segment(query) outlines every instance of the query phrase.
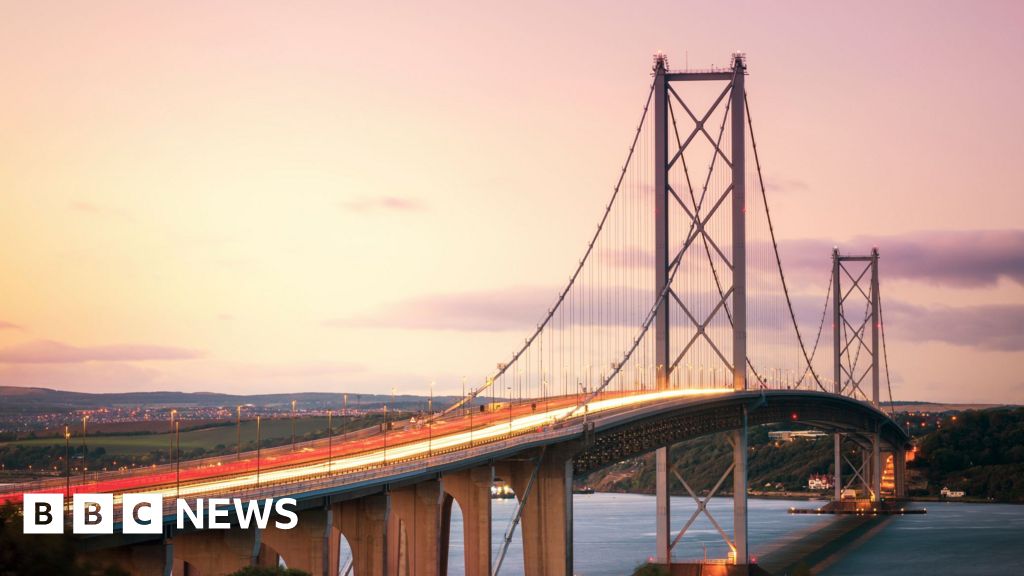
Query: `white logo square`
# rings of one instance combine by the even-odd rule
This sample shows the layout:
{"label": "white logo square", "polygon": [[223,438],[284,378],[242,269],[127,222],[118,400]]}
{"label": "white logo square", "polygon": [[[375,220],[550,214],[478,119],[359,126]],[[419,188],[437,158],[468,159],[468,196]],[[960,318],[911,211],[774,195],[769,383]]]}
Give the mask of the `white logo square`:
{"label": "white logo square", "polygon": [[24,493],[23,498],[23,533],[28,534],[62,534],[64,530],[64,514],[63,510],[64,498],[63,494],[36,494]]}
{"label": "white logo square", "polygon": [[73,531],[77,534],[112,534],[114,510],[113,501],[113,494],[108,493],[102,494],[76,494],[74,495],[73,512]]}
{"label": "white logo square", "polygon": [[124,534],[161,534],[163,529],[163,499],[160,493],[125,493],[122,499],[122,530]]}

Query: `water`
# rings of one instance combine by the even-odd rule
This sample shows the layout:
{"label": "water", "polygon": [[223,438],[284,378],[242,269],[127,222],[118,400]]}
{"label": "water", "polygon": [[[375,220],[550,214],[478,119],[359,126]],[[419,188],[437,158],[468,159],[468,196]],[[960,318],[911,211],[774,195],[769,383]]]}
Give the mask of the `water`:
{"label": "water", "polygon": [[927,508],[928,514],[893,518],[877,535],[851,551],[832,566],[822,572],[822,576],[849,576],[866,574],[891,575],[912,573],[919,574],[990,575],[995,574],[1024,574],[1024,506],[1005,504],[923,503],[917,505]]}
{"label": "water", "polygon": [[[828,567],[825,576],[863,575],[950,574],[1024,574],[1024,553],[1020,550],[1024,537],[1024,506],[989,504],[940,504],[927,504],[929,514],[894,517],[871,539]],[[651,496],[624,494],[594,494],[574,496],[575,573],[582,576],[621,576],[654,555],[655,501]],[[768,549],[773,541],[823,525],[833,518],[825,515],[788,515],[788,508],[814,505],[805,501],[751,499],[748,505],[748,526],[752,556]],[[728,549],[715,527],[702,515],[691,527],[675,550],[676,559],[700,559],[725,557]],[[455,506],[452,516],[449,575],[463,576],[463,548],[461,514]],[[515,506],[515,500],[493,500],[492,547],[497,553]],[[707,507],[725,532],[731,534],[732,520],[731,498],[714,498]],[[501,572],[511,575],[522,573],[522,548],[517,529]],[[692,498],[672,498],[673,525],[677,531],[696,509]]]}

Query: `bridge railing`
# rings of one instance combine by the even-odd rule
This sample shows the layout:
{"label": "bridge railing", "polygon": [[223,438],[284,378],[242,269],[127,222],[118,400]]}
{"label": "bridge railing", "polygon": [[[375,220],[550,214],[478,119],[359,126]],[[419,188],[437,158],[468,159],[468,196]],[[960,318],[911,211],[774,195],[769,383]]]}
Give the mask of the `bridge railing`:
{"label": "bridge railing", "polygon": [[[412,474],[476,458],[484,458],[496,452],[522,447],[521,437],[530,436],[531,441],[542,441],[562,437],[570,438],[583,432],[582,415],[574,422],[539,430],[531,430],[510,434],[476,444],[470,447],[457,447],[436,451],[430,455],[412,457],[340,472],[329,472],[325,471],[283,481],[262,483],[258,486],[203,495],[202,498],[217,497],[247,500],[260,500],[293,496],[340,488],[346,486]],[[176,516],[177,504],[173,499],[167,499],[164,506],[164,517]],[[183,498],[194,508],[196,497]]]}

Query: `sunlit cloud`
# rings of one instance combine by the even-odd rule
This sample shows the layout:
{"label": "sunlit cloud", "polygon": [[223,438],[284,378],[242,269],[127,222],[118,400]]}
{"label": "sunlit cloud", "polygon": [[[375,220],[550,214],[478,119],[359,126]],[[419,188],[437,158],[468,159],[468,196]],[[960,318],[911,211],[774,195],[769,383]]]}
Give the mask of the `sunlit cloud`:
{"label": "sunlit cloud", "polygon": [[0,320],[0,330],[19,330],[17,331],[24,330],[22,326],[9,322]]}

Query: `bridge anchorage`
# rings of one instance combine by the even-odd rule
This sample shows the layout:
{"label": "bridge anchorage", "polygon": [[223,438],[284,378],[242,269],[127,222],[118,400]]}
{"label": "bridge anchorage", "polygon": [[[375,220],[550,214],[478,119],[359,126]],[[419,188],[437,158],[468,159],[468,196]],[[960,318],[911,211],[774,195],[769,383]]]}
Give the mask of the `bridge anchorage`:
{"label": "bridge anchorage", "polygon": [[[829,294],[811,350],[801,334],[777,245],[746,93],[747,60],[735,53],[728,68],[672,71],[664,54],[655,56],[652,82],[624,164],[582,257],[533,332],[493,373],[452,406],[402,421],[389,414],[387,425],[289,446],[132,472],[119,472],[20,486],[21,492],[96,493],[155,492],[167,495],[161,534],[128,536],[118,533],[81,538],[93,556],[136,574],[226,574],[252,564],[285,564],[318,575],[443,575],[457,561],[468,576],[520,573],[532,576],[573,575],[573,479],[653,451],[656,463],[655,561],[686,571],[685,560],[700,557],[685,534],[703,518],[722,536],[722,547],[711,551],[730,574],[753,571],[747,524],[747,431],[751,426],[796,422],[835,434],[835,476],[839,485],[850,446],[867,455],[848,477],[865,485],[866,501],[876,508],[884,495],[882,455],[890,453],[894,471],[893,496],[901,496],[906,433],[880,407],[880,368],[886,359],[876,250],[868,258],[834,255]],[[291,497],[298,502],[299,526],[291,530],[236,523],[228,530],[211,530],[201,522],[176,523],[175,495],[194,508],[199,499],[239,497],[245,500]],[[674,444],[718,432],[729,433],[733,461],[703,494],[669,458]],[[492,485],[499,477],[516,495],[516,510],[500,541],[492,543]],[[463,517],[463,558],[449,556],[449,532],[456,507]],[[684,521],[672,520],[670,490],[691,496],[697,505]],[[731,523],[715,510],[724,491],[732,492]],[[821,338],[829,305],[834,310],[832,344]],[[522,538],[522,555],[508,554],[514,539]],[[867,374],[872,374],[870,397],[864,390]],[[865,318],[852,316],[864,301]],[[831,360],[833,379],[822,378]],[[0,500],[20,500],[20,494],[8,494]],[[837,509],[844,491],[836,489]]]}

